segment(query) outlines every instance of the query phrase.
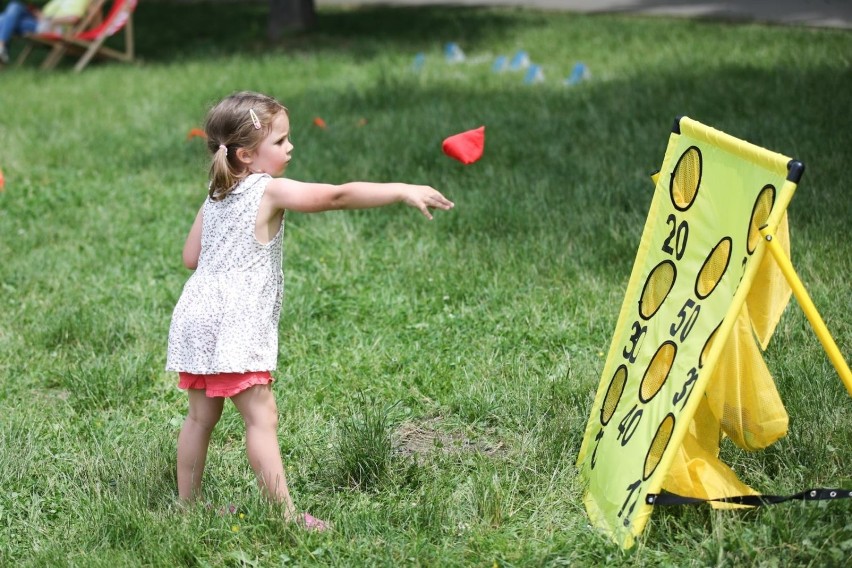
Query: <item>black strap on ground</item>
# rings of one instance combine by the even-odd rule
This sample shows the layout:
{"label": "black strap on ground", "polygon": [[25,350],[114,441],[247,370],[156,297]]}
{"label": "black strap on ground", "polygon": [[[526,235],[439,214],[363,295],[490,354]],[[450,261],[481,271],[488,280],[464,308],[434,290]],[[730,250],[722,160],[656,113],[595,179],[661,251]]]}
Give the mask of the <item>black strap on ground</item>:
{"label": "black strap on ground", "polygon": [[667,492],[656,494],[647,494],[644,502],[649,505],[681,505],[711,502],[727,503],[754,507],[775,504],[795,500],[803,501],[832,500],[847,498],[852,498],[852,490],[844,489],[817,488],[807,490],[791,495],[744,495],[707,499],[683,496]]}

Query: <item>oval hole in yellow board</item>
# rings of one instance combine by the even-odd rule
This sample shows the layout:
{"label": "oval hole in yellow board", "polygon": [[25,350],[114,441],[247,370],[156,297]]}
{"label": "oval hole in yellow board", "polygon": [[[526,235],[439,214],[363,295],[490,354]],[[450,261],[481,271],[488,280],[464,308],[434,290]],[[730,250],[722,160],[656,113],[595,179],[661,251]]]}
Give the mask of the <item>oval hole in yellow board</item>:
{"label": "oval hole in yellow board", "polygon": [[748,230],[747,252],[750,255],[754,252],[761,237],[759,230],[766,222],[774,204],[775,196],[775,188],[771,185],[766,185],[759,194],[754,204]]}
{"label": "oval hole in yellow board", "polygon": [[699,359],[699,368],[702,368],[711,348],[717,332],[721,324],[711,332],[711,333],[705,343],[700,354]]}
{"label": "oval hole in yellow board", "polygon": [[667,379],[673,365],[677,350],[676,344],[671,341],[665,341],[658,349],[654,355],[643,377],[640,385],[639,396],[640,400],[644,403],[648,403],[659,391]]}
{"label": "oval hole in yellow board", "polygon": [[727,270],[731,254],[732,241],[730,237],[723,237],[712,250],[705,261],[696,279],[695,292],[699,299],[705,299],[712,293]]}
{"label": "oval hole in yellow board", "polygon": [[641,317],[646,320],[650,319],[658,310],[668,295],[674,285],[676,278],[676,268],[674,263],[670,260],[665,260],[652,269],[646,281],[641,294],[639,304],[639,312]]}
{"label": "oval hole in yellow board", "polygon": [[659,463],[667,447],[674,429],[675,421],[675,416],[670,412],[662,421],[652,441],[645,459],[643,474],[643,480],[647,480],[652,475]]}
{"label": "oval hole in yellow board", "polygon": [[680,211],[686,211],[692,205],[698,192],[702,175],[702,156],[700,150],[695,146],[691,146],[680,157],[671,175],[670,190],[670,196],[674,207]]}
{"label": "oval hole in yellow board", "polygon": [[615,411],[624,389],[628,375],[626,365],[620,365],[614,374],[611,380],[603,403],[601,408],[600,422],[605,427],[612,417]]}

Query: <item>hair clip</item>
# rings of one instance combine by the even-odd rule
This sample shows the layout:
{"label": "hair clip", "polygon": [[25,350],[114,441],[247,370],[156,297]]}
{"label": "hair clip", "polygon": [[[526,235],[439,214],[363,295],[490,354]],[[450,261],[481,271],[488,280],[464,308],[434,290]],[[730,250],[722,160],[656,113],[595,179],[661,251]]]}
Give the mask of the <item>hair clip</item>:
{"label": "hair clip", "polygon": [[252,123],[255,129],[261,129],[261,123],[253,109],[250,109],[249,111]]}

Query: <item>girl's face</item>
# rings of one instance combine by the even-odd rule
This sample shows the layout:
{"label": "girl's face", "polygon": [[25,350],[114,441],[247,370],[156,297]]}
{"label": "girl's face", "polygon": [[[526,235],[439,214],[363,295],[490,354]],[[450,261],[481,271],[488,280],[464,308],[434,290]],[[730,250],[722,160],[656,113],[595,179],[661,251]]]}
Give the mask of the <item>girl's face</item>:
{"label": "girl's face", "polygon": [[291,158],[291,153],[293,146],[290,140],[290,123],[286,112],[279,112],[272,122],[270,131],[251,155],[250,169],[254,172],[265,173],[276,176],[282,175]]}

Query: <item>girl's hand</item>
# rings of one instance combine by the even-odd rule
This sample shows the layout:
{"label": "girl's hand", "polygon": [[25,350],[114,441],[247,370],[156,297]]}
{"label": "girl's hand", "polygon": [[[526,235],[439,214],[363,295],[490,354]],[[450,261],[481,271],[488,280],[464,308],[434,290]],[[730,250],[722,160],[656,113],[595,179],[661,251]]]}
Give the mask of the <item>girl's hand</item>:
{"label": "girl's hand", "polygon": [[430,220],[434,219],[429,209],[437,209],[448,210],[454,208],[454,203],[447,199],[439,192],[433,188],[428,186],[422,186],[408,185],[405,189],[403,197],[404,203],[419,210]]}

